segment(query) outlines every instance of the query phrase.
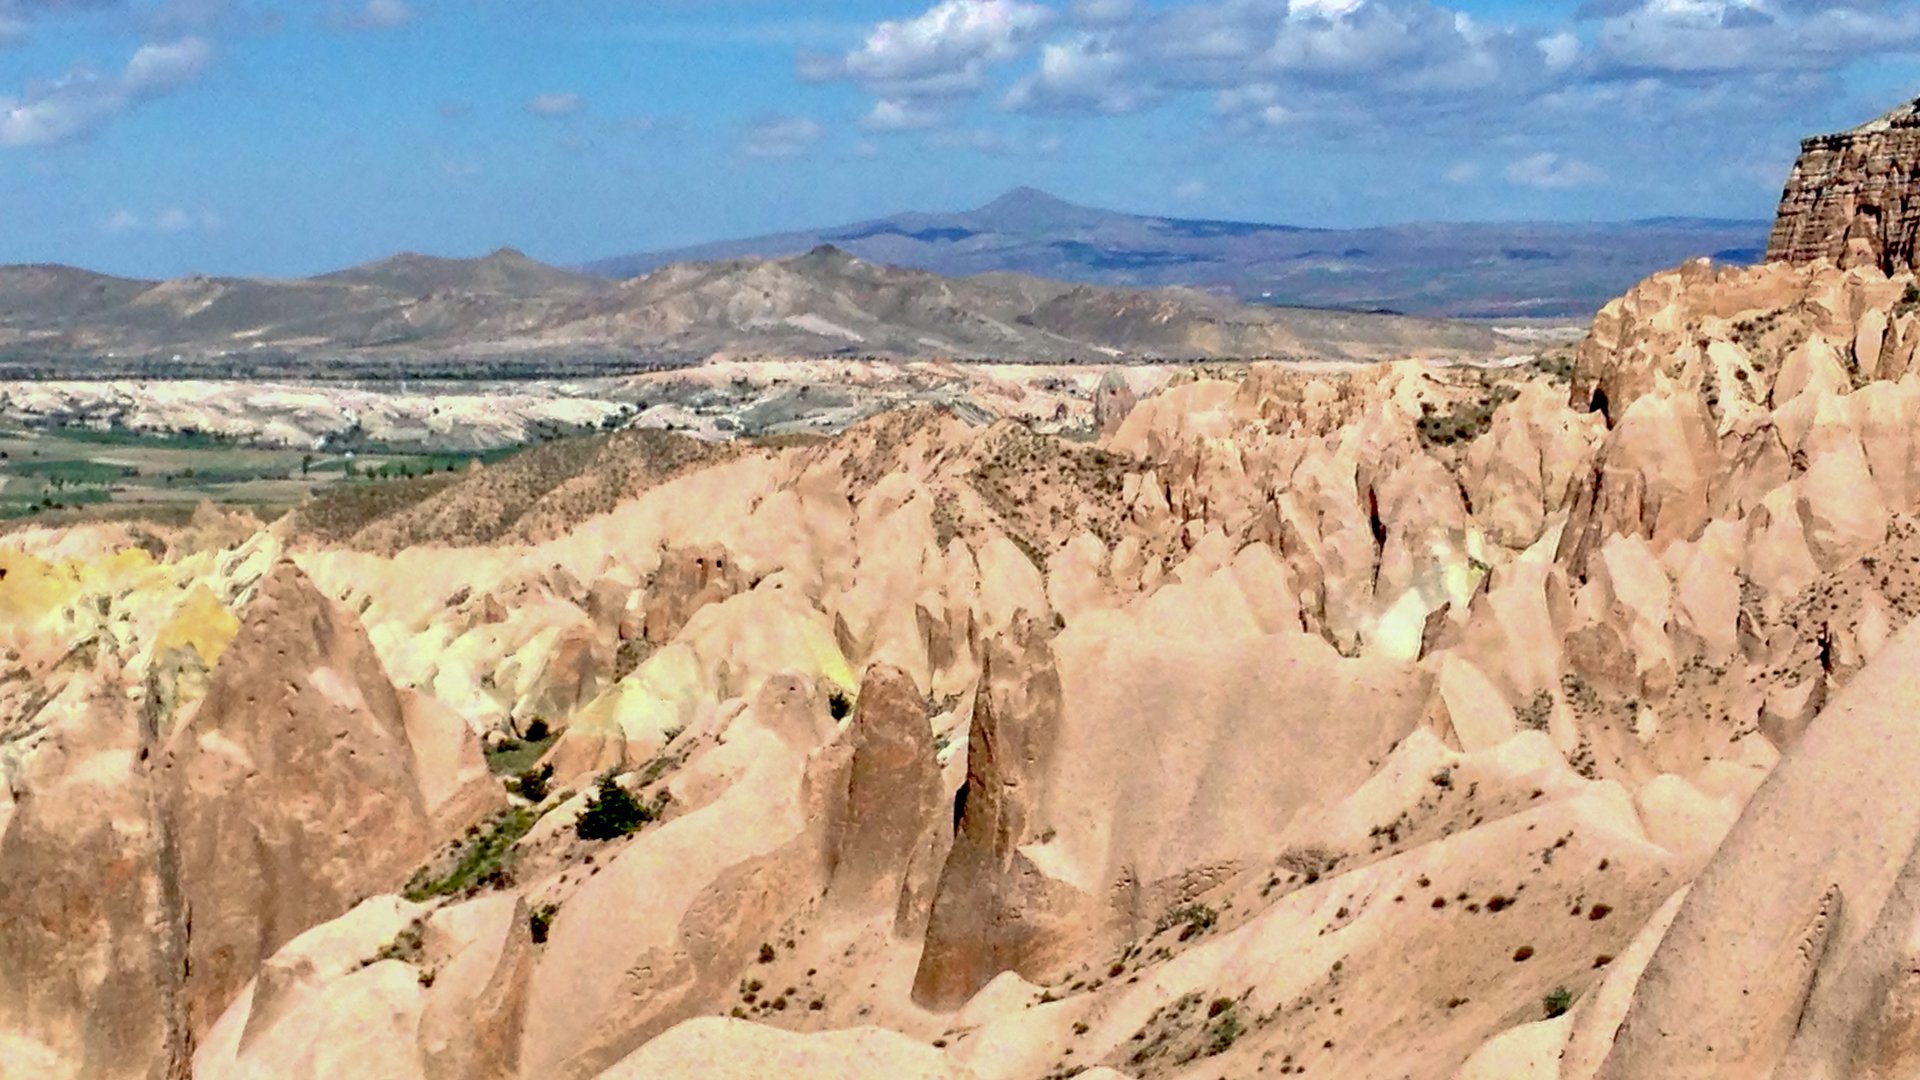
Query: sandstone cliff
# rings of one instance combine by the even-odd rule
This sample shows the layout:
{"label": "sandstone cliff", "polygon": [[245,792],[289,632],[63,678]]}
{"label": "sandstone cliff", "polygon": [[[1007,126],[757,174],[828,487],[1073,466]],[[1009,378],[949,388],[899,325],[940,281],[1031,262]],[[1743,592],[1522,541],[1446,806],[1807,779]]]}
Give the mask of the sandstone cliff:
{"label": "sandstone cliff", "polygon": [[1769,245],[1767,259],[1802,263],[1826,257],[1843,267],[1872,266],[1889,273],[1920,268],[1920,115],[1919,100],[1850,131],[1806,139],[1790,176]]}

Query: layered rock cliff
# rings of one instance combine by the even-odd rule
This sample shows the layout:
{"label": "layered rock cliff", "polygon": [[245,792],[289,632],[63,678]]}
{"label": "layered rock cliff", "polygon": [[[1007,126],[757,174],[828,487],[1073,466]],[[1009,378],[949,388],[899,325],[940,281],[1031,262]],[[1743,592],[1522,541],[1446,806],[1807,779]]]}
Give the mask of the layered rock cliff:
{"label": "layered rock cliff", "polygon": [[1768,248],[1768,260],[1802,263],[1826,257],[1842,267],[1871,266],[1888,273],[1920,268],[1920,164],[1920,103],[1919,99],[1865,125],[1849,131],[1806,139],[1787,184]]}

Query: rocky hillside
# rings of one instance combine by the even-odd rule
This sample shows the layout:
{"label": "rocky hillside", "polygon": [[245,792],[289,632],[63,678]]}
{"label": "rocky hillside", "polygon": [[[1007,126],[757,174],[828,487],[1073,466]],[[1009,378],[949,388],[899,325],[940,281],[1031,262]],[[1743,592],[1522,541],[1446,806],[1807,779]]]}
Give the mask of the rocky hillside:
{"label": "rocky hillside", "polygon": [[1768,259],[1801,262],[1824,258],[1843,266],[1875,266],[1889,273],[1920,268],[1920,104],[1920,99],[1850,131],[1807,139],[1788,182],[1768,250]]}
{"label": "rocky hillside", "polygon": [[960,279],[862,262],[830,247],[792,258],[675,265],[627,282],[613,283],[541,265],[512,250],[471,261],[405,255],[323,277],[291,281],[195,277],[159,283],[116,279],[60,267],[0,267],[0,375],[19,377],[484,377],[584,375],[690,363],[719,352],[794,357],[876,357],[1043,362],[1281,358],[1369,360],[1404,354],[1486,359],[1514,349],[1488,329],[1438,320],[1246,306],[1191,289],[1135,290],[1087,287],[1006,275]]}
{"label": "rocky hillside", "polygon": [[1729,270],[1698,264],[1654,276],[1602,311],[1570,371],[1391,364],[1317,373],[1268,364],[1191,371],[1136,401],[1121,383],[1103,391],[1098,439],[1065,440],[928,406],[879,414],[830,439],[708,448],[669,436],[614,436],[496,465],[346,520],[315,507],[270,526],[208,512],[191,525],[19,530],[0,543],[0,1074],[58,1077],[941,1077],[960,1080],[1271,1075],[1454,1080],[1911,1076],[1919,808],[1911,714],[1920,704],[1920,324],[1907,275],[1825,264]]}

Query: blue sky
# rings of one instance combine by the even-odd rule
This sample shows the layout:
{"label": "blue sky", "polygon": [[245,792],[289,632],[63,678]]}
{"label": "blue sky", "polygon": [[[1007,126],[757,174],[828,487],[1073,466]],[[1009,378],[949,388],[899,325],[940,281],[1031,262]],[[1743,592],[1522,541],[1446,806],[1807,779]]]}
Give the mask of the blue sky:
{"label": "blue sky", "polygon": [[907,209],[964,209],[1023,183],[1087,204],[1137,211],[1321,225],[1444,219],[1619,219],[1670,214],[1768,216],[1801,135],[1853,125],[1920,93],[1920,0],[840,0],[0,0],[0,262],[59,261],[135,275],[316,273],[406,249],[467,256],[510,245],[558,263],[783,229],[840,223]]}

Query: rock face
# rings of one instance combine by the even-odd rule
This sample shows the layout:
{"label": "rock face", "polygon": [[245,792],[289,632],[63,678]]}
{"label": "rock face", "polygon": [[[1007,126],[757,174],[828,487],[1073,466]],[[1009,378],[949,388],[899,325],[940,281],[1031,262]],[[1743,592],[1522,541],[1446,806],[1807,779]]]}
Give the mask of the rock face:
{"label": "rock face", "polygon": [[1806,139],[1789,179],[1768,248],[1768,259],[1799,263],[1824,258],[1846,267],[1871,266],[1888,273],[1920,268],[1920,104],[1920,99],[1852,131]]}
{"label": "rock face", "polygon": [[207,1028],[262,961],[302,930],[344,914],[360,896],[395,888],[426,855],[430,842],[429,815],[408,737],[404,706],[361,627],[319,592],[292,563],[281,563],[264,579],[197,712],[175,732],[166,756],[172,824],[178,839],[179,874],[192,925],[188,946],[190,1022],[196,1032]]}

